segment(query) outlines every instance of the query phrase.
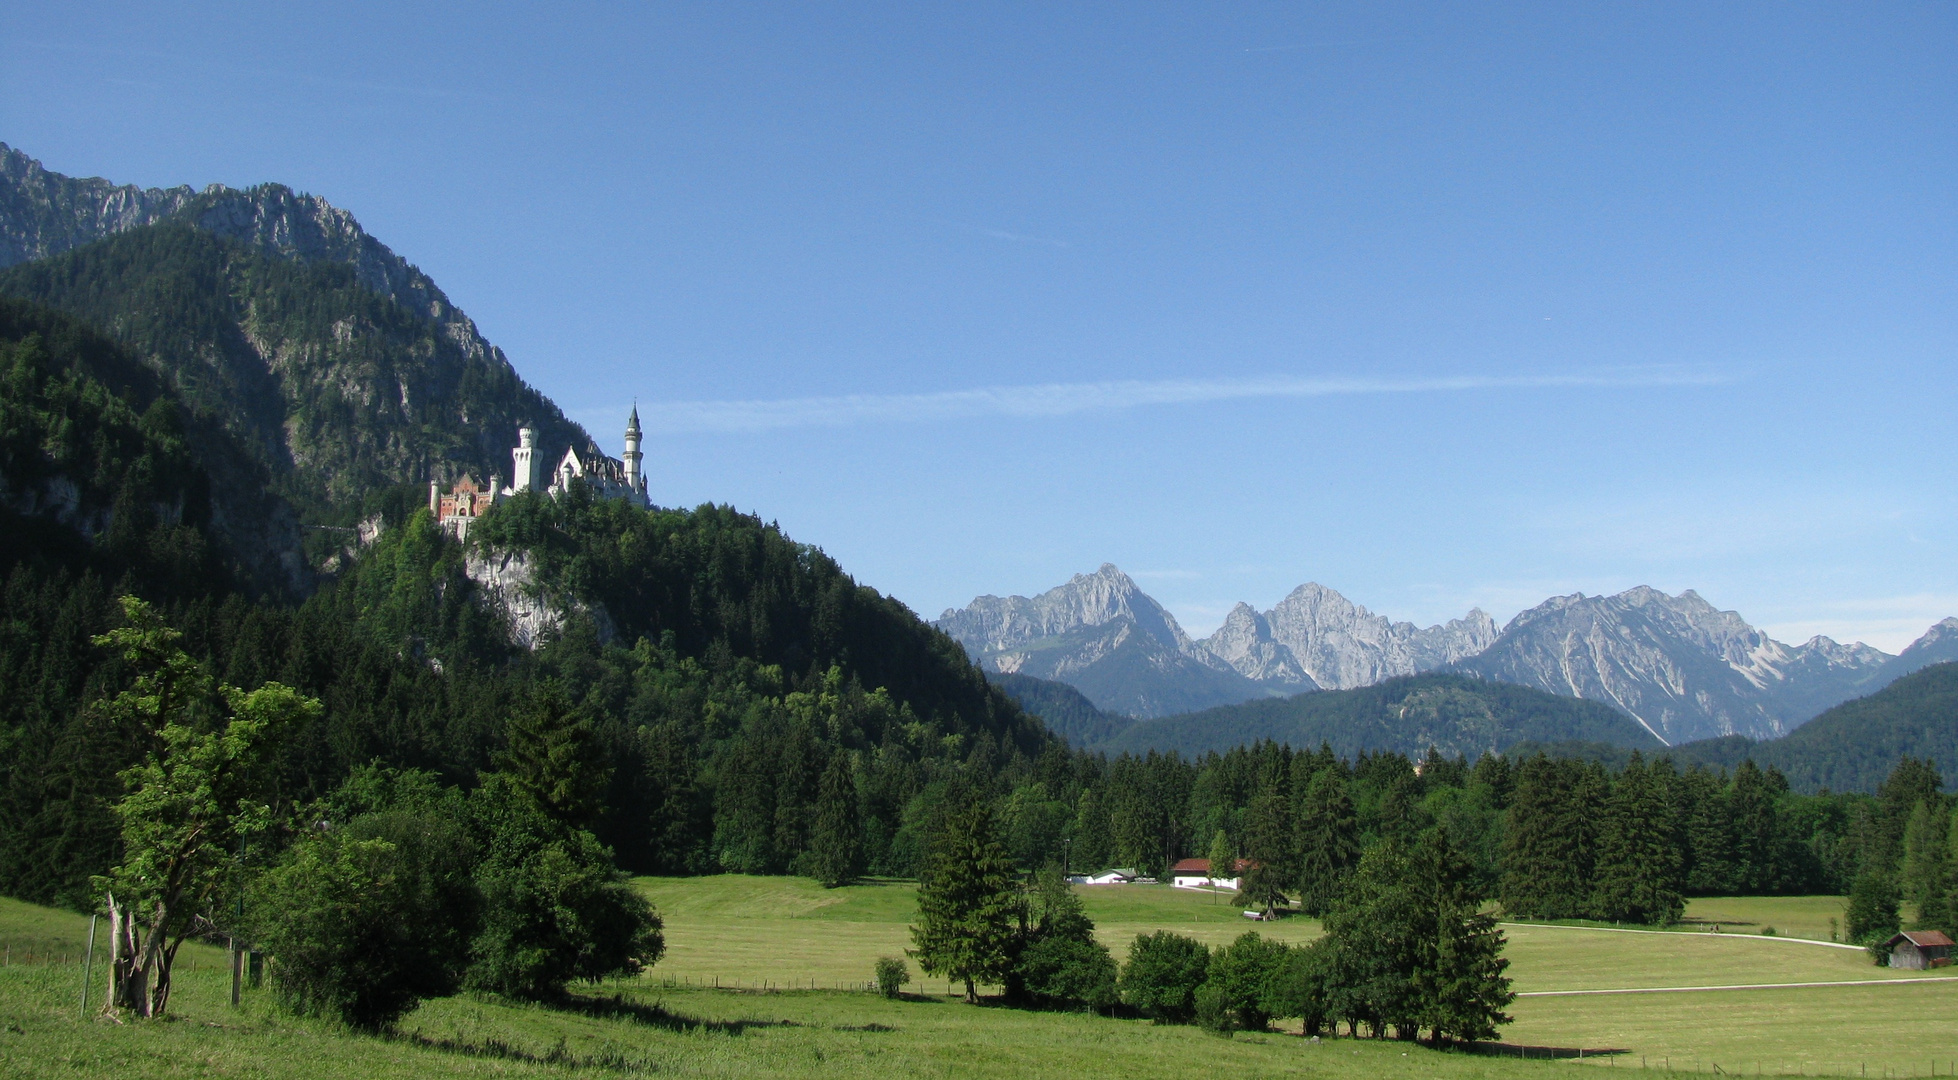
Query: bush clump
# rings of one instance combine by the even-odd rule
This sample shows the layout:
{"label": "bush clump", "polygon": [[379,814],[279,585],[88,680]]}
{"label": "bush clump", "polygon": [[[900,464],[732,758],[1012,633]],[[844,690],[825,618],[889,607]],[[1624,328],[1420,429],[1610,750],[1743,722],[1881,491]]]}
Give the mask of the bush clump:
{"label": "bush clump", "polygon": [[888,999],[897,999],[902,995],[903,987],[911,981],[908,966],[903,959],[895,957],[883,957],[876,961],[874,969],[874,985],[878,992]]}

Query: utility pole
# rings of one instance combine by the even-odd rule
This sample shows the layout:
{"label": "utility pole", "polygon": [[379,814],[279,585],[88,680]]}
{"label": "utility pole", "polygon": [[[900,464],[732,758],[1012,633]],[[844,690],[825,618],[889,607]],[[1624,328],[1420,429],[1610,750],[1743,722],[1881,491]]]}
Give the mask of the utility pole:
{"label": "utility pole", "polygon": [[1071,864],[1070,862],[1072,838],[1063,838],[1061,842],[1063,846],[1063,876],[1064,880],[1071,875]]}

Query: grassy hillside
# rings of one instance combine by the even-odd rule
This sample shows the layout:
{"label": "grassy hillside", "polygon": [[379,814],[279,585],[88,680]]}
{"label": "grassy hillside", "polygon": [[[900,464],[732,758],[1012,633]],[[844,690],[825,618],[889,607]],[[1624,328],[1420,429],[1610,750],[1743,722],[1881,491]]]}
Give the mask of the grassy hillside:
{"label": "grassy hillside", "polygon": [[1448,756],[1501,752],[1520,742],[1546,743],[1580,740],[1646,749],[1659,749],[1659,741],[1623,713],[1601,704],[1458,675],[1432,673],[1391,679],[1363,688],[1308,693],[1282,699],[1258,701],[1136,723],[1104,741],[1100,747],[1112,751],[1175,750],[1190,756],[1266,740],[1302,747],[1330,744],[1335,753],[1351,756],[1363,751],[1392,751],[1419,757],[1431,747]]}

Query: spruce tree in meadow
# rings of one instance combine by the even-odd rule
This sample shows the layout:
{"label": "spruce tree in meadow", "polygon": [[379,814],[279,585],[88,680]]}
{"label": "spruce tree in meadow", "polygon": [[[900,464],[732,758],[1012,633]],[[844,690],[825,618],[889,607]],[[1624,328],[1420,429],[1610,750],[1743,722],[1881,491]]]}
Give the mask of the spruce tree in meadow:
{"label": "spruce tree in meadow", "polygon": [[1321,769],[1314,775],[1305,792],[1298,836],[1299,866],[1298,888],[1304,913],[1321,918],[1335,903],[1360,856],[1360,841],[1357,815],[1340,769]]}
{"label": "spruce tree in meadow", "polygon": [[1895,885],[1888,871],[1869,866],[1860,874],[1851,891],[1845,914],[1846,937],[1850,943],[1874,946],[1900,930],[1899,900]]}
{"label": "spruce tree in meadow", "polygon": [[854,772],[848,752],[834,752],[821,778],[810,842],[809,862],[812,876],[826,887],[832,888],[850,883],[862,873],[862,828]]}
{"label": "spruce tree in meadow", "polygon": [[963,982],[968,1003],[977,1003],[977,984],[1004,982],[1010,973],[1022,909],[1010,857],[996,835],[996,826],[988,803],[976,799],[968,809],[951,815],[934,842],[918,888],[918,916],[911,929],[914,946],[910,951],[925,973]]}
{"label": "spruce tree in meadow", "polygon": [[575,712],[556,683],[543,683],[527,708],[518,709],[510,718],[505,749],[498,757],[498,770],[544,814],[571,829],[590,829],[601,811],[611,771],[590,723]]}
{"label": "spruce tree in meadow", "polygon": [[1274,783],[1253,800],[1247,814],[1245,853],[1246,867],[1240,881],[1239,901],[1260,908],[1267,918],[1291,904],[1287,894],[1293,879],[1293,837],[1287,800]]}
{"label": "spruce tree in meadow", "polygon": [[1220,879],[1229,879],[1236,876],[1235,867],[1237,859],[1234,847],[1231,843],[1225,830],[1219,828],[1214,835],[1208,849],[1207,858],[1209,867],[1208,876],[1213,885]]}

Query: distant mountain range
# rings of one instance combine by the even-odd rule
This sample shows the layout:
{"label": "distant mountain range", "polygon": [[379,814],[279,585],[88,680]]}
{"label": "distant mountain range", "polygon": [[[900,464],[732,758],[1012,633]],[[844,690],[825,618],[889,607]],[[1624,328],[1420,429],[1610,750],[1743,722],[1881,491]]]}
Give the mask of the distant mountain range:
{"label": "distant mountain range", "polygon": [[1607,704],[1629,716],[1653,738],[1668,745],[1729,735],[1766,739],[1783,735],[1832,705],[1869,692],[1929,664],[1958,658],[1958,619],[1943,620],[1897,657],[1860,643],[1844,645],[1820,636],[1796,647],[1776,642],[1734,613],[1719,611],[1691,590],[1675,597],[1643,586],[1609,597],[1555,596],[1500,627],[1481,610],[1427,629],[1378,616],[1317,582],[1301,586],[1267,612],[1240,603],[1211,637],[1193,640],[1167,611],[1112,564],[1034,597],[979,597],[965,608],[948,610],[936,622],[988,670],[1068,683],[1103,711],[1150,719],[1321,689],[1345,690],[1430,671],[1452,672]]}

